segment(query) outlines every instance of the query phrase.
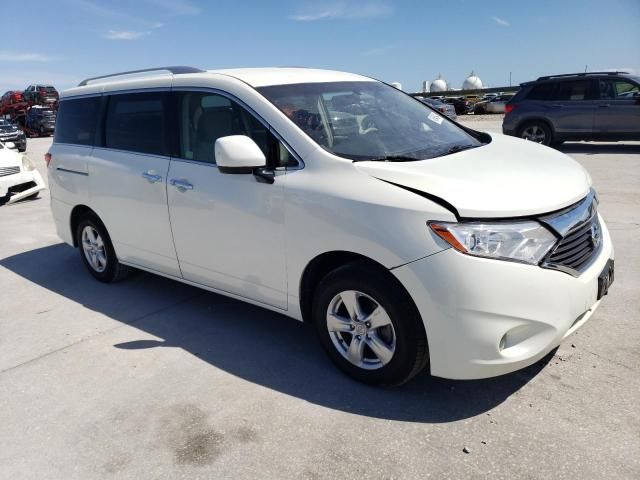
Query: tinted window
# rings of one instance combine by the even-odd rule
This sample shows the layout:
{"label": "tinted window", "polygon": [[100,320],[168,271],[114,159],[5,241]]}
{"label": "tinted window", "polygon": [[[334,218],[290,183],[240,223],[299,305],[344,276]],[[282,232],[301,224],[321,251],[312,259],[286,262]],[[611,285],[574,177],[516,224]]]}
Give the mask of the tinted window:
{"label": "tinted window", "polygon": [[251,114],[235,102],[224,96],[212,93],[194,92],[178,93],[178,118],[180,157],[187,159],[211,163],[215,163],[215,142],[219,138],[231,135],[246,135],[252,138],[261,149],[271,166],[285,166],[295,164],[295,160],[289,156],[287,149],[276,140],[266,127]]}
{"label": "tinted window", "polygon": [[57,118],[54,141],[60,143],[66,143],[82,145],[93,145],[94,141],[95,131],[100,108],[100,97],[92,97],[69,100],[65,100],[60,103]]}
{"label": "tinted window", "polygon": [[553,95],[555,88],[556,83],[545,83],[533,86],[526,98],[530,100],[535,100],[548,101],[553,99]]}
{"label": "tinted window", "polygon": [[554,100],[559,101],[577,101],[594,99],[591,91],[593,84],[591,80],[575,80],[573,81],[567,81],[559,82],[555,91]]}
{"label": "tinted window", "polygon": [[143,153],[161,155],[168,155],[166,116],[168,98],[168,94],[160,92],[110,95],[105,122],[105,147]]}

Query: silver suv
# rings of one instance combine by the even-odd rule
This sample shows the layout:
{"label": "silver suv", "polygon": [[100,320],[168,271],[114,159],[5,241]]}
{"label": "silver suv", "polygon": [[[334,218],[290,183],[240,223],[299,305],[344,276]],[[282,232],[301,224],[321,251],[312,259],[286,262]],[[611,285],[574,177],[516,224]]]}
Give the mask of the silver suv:
{"label": "silver suv", "polygon": [[628,140],[640,140],[640,77],[633,76],[625,72],[591,72],[540,77],[535,81],[522,84],[520,90],[507,105],[503,126],[504,133],[546,145],[556,145],[568,140],[613,141]]}

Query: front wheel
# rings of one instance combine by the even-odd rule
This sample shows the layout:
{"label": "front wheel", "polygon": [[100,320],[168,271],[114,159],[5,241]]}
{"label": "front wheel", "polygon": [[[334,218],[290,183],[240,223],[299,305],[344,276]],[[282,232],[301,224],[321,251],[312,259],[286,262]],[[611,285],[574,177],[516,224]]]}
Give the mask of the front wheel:
{"label": "front wheel", "polygon": [[532,122],[523,126],[520,130],[519,137],[529,141],[549,146],[553,141],[552,132],[546,124],[541,122]]}
{"label": "front wheel", "polygon": [[339,368],[354,379],[365,383],[379,385],[397,385],[406,382],[423,369],[428,362],[427,339],[420,316],[412,300],[397,281],[389,273],[361,262],[356,262],[340,268],[327,275],[321,282],[314,297],[313,321],[321,343],[330,357]]}
{"label": "front wheel", "polygon": [[79,222],[76,232],[76,238],[82,260],[89,271],[97,280],[108,283],[120,280],[124,278],[128,275],[130,268],[120,263],[117,258],[109,236],[105,228],[95,215],[87,215]]}

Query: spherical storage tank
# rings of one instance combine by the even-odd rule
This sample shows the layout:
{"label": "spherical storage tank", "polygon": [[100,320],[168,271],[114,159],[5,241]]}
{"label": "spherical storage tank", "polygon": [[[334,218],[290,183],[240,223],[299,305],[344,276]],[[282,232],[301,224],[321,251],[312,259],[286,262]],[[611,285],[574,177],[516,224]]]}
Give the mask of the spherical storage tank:
{"label": "spherical storage tank", "polygon": [[448,87],[447,82],[443,79],[441,75],[439,74],[437,78],[431,83],[430,92],[440,92],[447,91]]}
{"label": "spherical storage tank", "polygon": [[462,87],[463,90],[471,90],[482,89],[483,85],[481,79],[472,71],[468,77],[464,81]]}

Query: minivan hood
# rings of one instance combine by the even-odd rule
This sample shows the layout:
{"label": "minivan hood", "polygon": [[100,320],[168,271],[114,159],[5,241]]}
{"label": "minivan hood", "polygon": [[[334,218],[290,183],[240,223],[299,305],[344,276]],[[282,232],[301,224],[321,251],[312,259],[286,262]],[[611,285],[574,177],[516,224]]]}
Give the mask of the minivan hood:
{"label": "minivan hood", "polygon": [[570,157],[553,149],[520,139],[492,133],[492,142],[483,146],[436,158],[412,162],[396,162],[362,161],[355,163],[356,168],[378,179],[427,194],[453,206],[460,218],[500,218],[527,216],[555,211],[577,202],[588,194],[591,184],[590,176],[582,166]]}

